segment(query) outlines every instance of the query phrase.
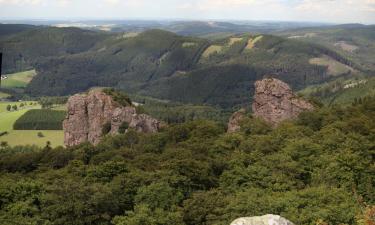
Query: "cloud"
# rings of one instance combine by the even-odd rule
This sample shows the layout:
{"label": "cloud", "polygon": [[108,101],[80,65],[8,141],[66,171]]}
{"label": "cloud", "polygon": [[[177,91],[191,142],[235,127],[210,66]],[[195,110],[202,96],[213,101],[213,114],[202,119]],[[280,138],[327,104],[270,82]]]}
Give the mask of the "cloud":
{"label": "cloud", "polygon": [[106,3],[113,4],[114,5],[119,3],[121,1],[117,0],[105,0]]}
{"label": "cloud", "polygon": [[42,3],[42,0],[0,0],[0,4],[17,5],[37,5]]}

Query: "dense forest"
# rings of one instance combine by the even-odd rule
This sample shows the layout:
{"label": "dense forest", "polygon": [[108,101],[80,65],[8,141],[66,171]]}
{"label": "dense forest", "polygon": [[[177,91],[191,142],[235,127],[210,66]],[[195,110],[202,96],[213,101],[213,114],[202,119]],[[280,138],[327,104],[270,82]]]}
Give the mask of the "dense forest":
{"label": "dense forest", "polygon": [[48,144],[43,148],[28,146],[10,147],[2,145],[0,153],[0,220],[2,224],[81,225],[95,224],[136,225],[190,225],[227,224],[239,217],[261,215],[271,213],[281,215],[299,225],[330,224],[368,225],[373,224],[375,212],[375,166],[375,98],[365,98],[347,107],[334,106],[320,108],[313,112],[302,113],[296,121],[285,122],[276,128],[272,128],[260,120],[250,117],[243,120],[241,132],[229,134],[225,132],[225,127],[212,121],[200,120],[172,125],[155,134],[143,134],[132,131],[116,136],[108,136],[97,146],[85,144],[71,148],[51,148]]}
{"label": "dense forest", "polygon": [[[296,90],[334,80],[340,77],[353,77],[358,74],[371,75],[367,65],[362,64],[344,52],[322,45],[296,39],[271,35],[257,35],[246,33],[235,34],[229,37],[212,40],[203,38],[182,36],[163,30],[150,30],[140,33],[110,33],[72,28],[38,27],[30,30],[21,26],[0,37],[0,49],[4,54],[4,65],[6,73],[36,69],[37,74],[26,87],[26,94],[34,97],[47,96],[62,96],[84,91],[93,87],[113,87],[124,90],[128,93],[192,104],[216,106],[227,109],[247,104],[253,92],[253,82],[265,76],[272,76],[287,82]],[[348,69],[330,75],[331,63]],[[368,33],[373,34],[375,30],[371,26],[363,28]],[[311,59],[327,60],[320,64],[311,63]]]}

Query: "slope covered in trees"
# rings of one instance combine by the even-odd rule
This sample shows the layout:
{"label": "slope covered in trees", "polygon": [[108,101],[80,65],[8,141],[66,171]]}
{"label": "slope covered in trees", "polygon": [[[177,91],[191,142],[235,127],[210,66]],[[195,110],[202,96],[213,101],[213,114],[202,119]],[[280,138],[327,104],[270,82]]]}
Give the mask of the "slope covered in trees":
{"label": "slope covered in trees", "polygon": [[323,108],[303,114],[294,122],[285,122],[277,128],[273,129],[263,122],[252,118],[243,121],[241,133],[227,134],[224,128],[211,121],[195,121],[171,126],[156,134],[143,134],[132,132],[113,137],[107,137],[96,147],[86,144],[67,149],[61,148],[10,147],[3,146],[0,155],[0,220],[8,224],[72,224],[76,225],[95,224],[137,225],[141,224],[204,225],[213,224],[226,225],[236,218],[271,213],[281,215],[297,224],[344,224],[355,225],[372,224],[375,199],[374,195],[375,123],[375,98],[368,98],[347,108]]}
{"label": "slope covered in trees", "polygon": [[[8,71],[29,69],[34,66],[38,74],[27,87],[27,93],[34,96],[53,95],[67,95],[83,91],[96,86],[116,87],[132,94],[137,94],[187,103],[202,104],[208,104],[225,108],[246,104],[253,91],[253,82],[258,79],[269,74],[287,82],[295,89],[301,89],[307,86],[333,80],[341,76],[351,76],[356,73],[369,72],[362,65],[352,61],[336,51],[317,44],[303,42],[298,40],[266,35],[253,36],[248,34],[234,36],[214,41],[197,38],[180,36],[166,31],[158,30],[149,30],[139,34],[113,33],[106,33],[80,30],[76,28],[59,28],[43,27],[4,38],[0,41],[0,48],[4,49],[5,55],[5,69]],[[310,59],[325,58],[351,69],[331,76],[329,66],[313,64]]]}

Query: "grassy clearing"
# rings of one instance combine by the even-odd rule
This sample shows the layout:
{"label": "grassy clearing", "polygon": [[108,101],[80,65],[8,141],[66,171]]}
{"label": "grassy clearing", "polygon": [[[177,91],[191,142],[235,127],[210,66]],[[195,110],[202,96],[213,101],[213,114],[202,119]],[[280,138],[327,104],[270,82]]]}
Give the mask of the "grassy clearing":
{"label": "grassy clearing", "polygon": [[52,107],[52,110],[61,111],[67,111],[67,105],[65,104],[63,105],[54,105],[56,106]]}
{"label": "grassy clearing", "polygon": [[[30,106],[29,103],[31,102],[5,102],[0,104],[0,131],[7,131],[9,134],[0,137],[0,142],[5,141],[11,146],[20,145],[32,145],[45,146],[47,141],[51,142],[52,146],[56,146],[63,145],[63,131],[46,131],[32,130],[28,131],[24,130],[19,130],[17,131],[13,130],[13,126],[14,122],[24,114],[31,109],[40,108],[40,106],[36,105]],[[6,110],[6,105],[15,105],[15,103],[18,107],[22,103],[27,104],[27,107],[16,111],[8,112]],[[43,133],[44,137],[40,138],[38,135],[39,131]]]}
{"label": "grassy clearing", "polygon": [[214,54],[219,53],[223,50],[223,46],[217,45],[212,45],[208,47],[204,52],[202,56],[205,58],[207,58],[211,55]]}
{"label": "grassy clearing", "polygon": [[2,81],[2,87],[9,88],[22,88],[26,87],[29,82],[30,84],[30,82],[36,74],[35,70],[29,70],[31,71],[27,71],[11,74],[4,75],[8,77],[8,78]]}
{"label": "grassy clearing", "polygon": [[[38,104],[34,101],[24,101],[20,102],[0,102],[0,116],[2,112],[7,112],[7,106],[9,105],[13,106],[14,105],[18,105],[16,106],[20,109],[24,108],[25,109],[36,108],[40,108],[40,106],[34,104]],[[21,104],[25,105],[21,108]]]}
{"label": "grassy clearing", "polygon": [[9,97],[10,95],[6,93],[0,92],[0,99]]}
{"label": "grassy clearing", "polygon": [[338,47],[345,51],[352,52],[356,51],[359,47],[355,45],[350,44],[344,41],[340,41],[336,43],[335,42],[334,46]]}
{"label": "grassy clearing", "polygon": [[321,56],[323,57],[309,59],[311,60],[308,62],[311,64],[323,66],[327,66],[328,68],[328,74],[334,76],[335,76],[347,73],[351,71],[354,71],[353,68],[352,68],[333,59],[327,56]]}
{"label": "grassy clearing", "polygon": [[229,46],[231,46],[237,42],[244,40],[242,39],[244,38],[240,38],[232,37],[234,38],[230,38],[229,41]]}
{"label": "grassy clearing", "polygon": [[[6,141],[10,146],[25,145],[36,145],[42,147],[44,147],[48,140],[51,144],[51,146],[55,147],[59,146],[63,146],[63,131],[34,131],[23,130],[13,131],[13,130],[8,133],[10,134],[0,137],[0,142],[2,141]],[[43,137],[38,137],[38,132],[40,132],[45,136]]]}
{"label": "grassy clearing", "polygon": [[255,44],[263,38],[262,34],[261,36],[258,36],[252,39],[252,38],[249,39],[247,45],[245,49],[248,49],[249,50],[254,48]]}
{"label": "grassy clearing", "polygon": [[191,42],[184,42],[182,45],[182,47],[186,48],[193,47],[197,45],[197,43]]}

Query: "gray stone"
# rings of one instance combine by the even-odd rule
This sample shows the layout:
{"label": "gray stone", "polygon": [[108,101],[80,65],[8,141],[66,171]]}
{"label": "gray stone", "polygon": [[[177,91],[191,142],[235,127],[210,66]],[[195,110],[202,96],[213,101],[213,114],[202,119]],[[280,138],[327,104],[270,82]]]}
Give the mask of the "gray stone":
{"label": "gray stone", "polygon": [[255,92],[254,99],[252,107],[254,116],[261,118],[268,122],[274,126],[277,126],[281,122],[285,120],[294,119],[303,111],[309,111],[314,109],[313,105],[295,95],[287,84],[277,79],[271,78],[258,81],[255,84]]}
{"label": "gray stone", "polygon": [[277,215],[273,215],[269,214],[269,215],[260,216],[256,217],[247,217],[239,218],[233,221],[230,225],[294,225],[293,223],[286,219],[282,217]]}
{"label": "gray stone", "polygon": [[117,134],[119,129],[123,122],[127,122],[129,124],[129,128],[132,128],[139,132],[152,133],[158,131],[161,125],[159,121],[147,115],[143,114],[137,115],[135,107],[129,106],[125,107],[120,105],[112,99],[112,97],[97,89],[91,91],[87,94],[78,94],[69,98],[67,105],[68,111],[67,116],[63,123],[64,135],[64,142],[66,146],[73,146],[87,141],[95,145],[99,143],[103,135],[102,133],[103,127],[106,123],[110,123],[111,127],[110,134]]}

